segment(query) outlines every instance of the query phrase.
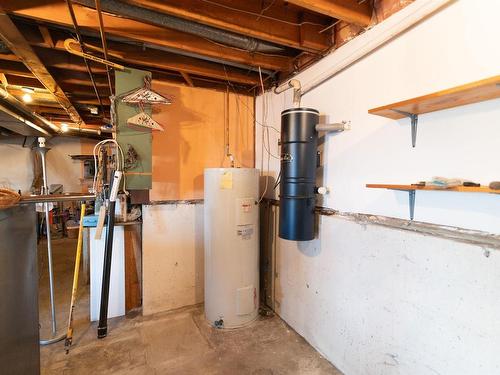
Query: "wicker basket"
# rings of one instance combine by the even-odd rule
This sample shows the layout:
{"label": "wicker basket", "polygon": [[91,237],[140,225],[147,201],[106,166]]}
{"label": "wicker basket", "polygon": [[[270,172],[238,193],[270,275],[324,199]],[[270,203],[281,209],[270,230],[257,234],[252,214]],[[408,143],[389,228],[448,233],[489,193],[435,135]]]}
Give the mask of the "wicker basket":
{"label": "wicker basket", "polygon": [[16,192],[10,189],[4,188],[0,188],[0,209],[5,209],[11,207],[15,205],[19,202],[20,199],[20,195]]}

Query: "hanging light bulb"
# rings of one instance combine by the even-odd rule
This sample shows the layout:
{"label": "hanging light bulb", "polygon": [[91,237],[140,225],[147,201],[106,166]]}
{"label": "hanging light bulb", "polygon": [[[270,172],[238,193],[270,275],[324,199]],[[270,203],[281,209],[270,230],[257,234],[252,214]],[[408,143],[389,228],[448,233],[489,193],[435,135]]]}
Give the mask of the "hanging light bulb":
{"label": "hanging light bulb", "polygon": [[60,128],[61,132],[67,132],[69,129],[69,127],[67,123],[61,123],[61,127]]}
{"label": "hanging light bulb", "polygon": [[33,100],[32,95],[27,93],[22,96],[23,101],[27,103],[31,103]]}
{"label": "hanging light bulb", "polygon": [[34,89],[27,87],[23,87],[22,90],[25,94],[22,96],[22,100],[26,103],[31,103],[33,100],[32,94],[34,93]]}

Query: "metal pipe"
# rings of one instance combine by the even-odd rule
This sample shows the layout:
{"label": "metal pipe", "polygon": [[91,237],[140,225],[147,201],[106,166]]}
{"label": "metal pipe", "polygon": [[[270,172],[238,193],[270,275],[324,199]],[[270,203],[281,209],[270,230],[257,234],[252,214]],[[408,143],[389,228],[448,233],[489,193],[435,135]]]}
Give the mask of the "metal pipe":
{"label": "metal pipe", "polygon": [[[53,266],[52,261],[51,231],[50,230],[50,218],[49,207],[47,202],[44,203],[45,219],[46,228],[47,246],[48,263],[49,275],[49,279],[50,299],[52,319],[52,334],[55,335],[57,331],[56,316],[54,294]],[[47,178],[46,163],[45,157],[48,150],[45,145],[45,138],[42,137],[38,138],[39,143],[39,147],[37,149],[40,154],[41,158],[43,181],[42,194],[48,194],[49,190]]]}
{"label": "metal pipe", "polygon": [[[84,45],[73,8],[71,0],[66,0],[68,7],[69,12],[71,17],[75,32],[82,52],[86,54],[86,49]],[[101,108],[101,113],[104,117],[104,109],[102,101],[100,97],[92,71],[92,70],[86,58],[83,58],[88,73],[93,87],[95,92],[95,94]]]}
{"label": "metal pipe", "polygon": [[56,194],[50,195],[44,194],[46,195],[28,196],[21,196],[20,204],[34,203],[53,202],[59,202],[80,201],[95,201],[95,195],[89,194]]}
{"label": "metal pipe", "polygon": [[[281,53],[285,51],[283,47],[270,43],[261,41],[253,38],[195,22],[186,20],[173,16],[148,9],[128,4],[121,1],[113,0],[101,0],[102,10],[109,13],[125,17],[139,21],[184,32],[195,35],[220,43],[252,52],[275,53]],[[93,0],[74,0],[74,2],[87,7],[94,8]]]}
{"label": "metal pipe", "polygon": [[317,124],[315,128],[317,132],[330,132],[339,131],[350,130],[351,128],[350,123],[346,122],[340,122],[342,123],[322,124]]}
{"label": "metal pipe", "polygon": [[[104,57],[105,60],[108,60],[107,45],[105,33],[104,29],[104,25],[102,15],[101,9],[100,0],[95,0],[95,4],[96,10],[98,14],[99,23],[99,27],[102,44]],[[106,65],[106,70],[111,97],[113,95],[112,84],[111,80],[110,69],[108,65]]]}

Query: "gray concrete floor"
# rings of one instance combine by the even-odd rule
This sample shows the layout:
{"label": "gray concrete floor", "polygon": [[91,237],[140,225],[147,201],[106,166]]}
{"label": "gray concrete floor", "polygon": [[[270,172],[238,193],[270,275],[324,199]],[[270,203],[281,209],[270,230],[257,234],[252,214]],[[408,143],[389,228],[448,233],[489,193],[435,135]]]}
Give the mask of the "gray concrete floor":
{"label": "gray concrete floor", "polygon": [[[232,374],[276,375],[281,374],[321,375],[325,374],[342,375],[335,368],[277,316],[261,317],[249,327],[236,330],[215,330],[204,321],[202,306],[189,307],[180,310],[143,317],[140,312],[132,313],[125,317],[110,319],[107,338],[100,340],[96,339],[96,325],[89,322],[89,309],[88,286],[84,286],[80,289],[78,302],[75,313],[73,345],[68,355],[65,351],[63,341],[49,346],[41,347],[42,374],[186,374]],[[64,332],[69,308],[76,240],[54,240],[54,262],[59,331]],[[45,245],[41,243],[40,248],[40,320],[42,337],[50,336],[50,319]]]}

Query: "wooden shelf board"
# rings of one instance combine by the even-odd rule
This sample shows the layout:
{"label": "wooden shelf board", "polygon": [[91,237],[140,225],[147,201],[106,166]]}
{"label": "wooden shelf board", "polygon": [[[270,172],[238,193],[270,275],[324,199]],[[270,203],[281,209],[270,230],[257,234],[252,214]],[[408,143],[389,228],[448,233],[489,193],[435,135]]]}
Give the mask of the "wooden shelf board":
{"label": "wooden shelf board", "polygon": [[405,115],[394,111],[396,110],[414,114],[422,114],[470,104],[493,99],[500,98],[500,75],[489,78],[426,95],[403,101],[372,109],[368,111],[371,114],[377,115],[397,120],[406,117]]}
{"label": "wooden shelf board", "polygon": [[394,190],[402,190],[406,191],[415,190],[440,191],[455,192],[481,193],[500,194],[500,190],[495,190],[488,187],[470,187],[460,186],[449,188],[442,188],[431,186],[417,186],[411,185],[389,184],[367,184],[366,187],[369,188],[387,189]]}

